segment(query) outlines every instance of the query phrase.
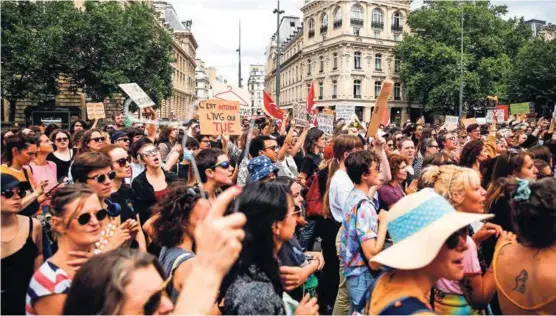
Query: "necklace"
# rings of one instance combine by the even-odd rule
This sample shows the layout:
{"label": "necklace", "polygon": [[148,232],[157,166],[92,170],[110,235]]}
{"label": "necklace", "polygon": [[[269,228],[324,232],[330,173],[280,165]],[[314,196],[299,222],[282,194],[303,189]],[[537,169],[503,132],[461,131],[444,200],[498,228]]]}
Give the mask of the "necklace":
{"label": "necklace", "polygon": [[106,225],[106,227],[101,230],[101,236],[99,241],[95,243],[95,248],[99,250],[102,250],[107,246],[110,239],[114,234],[117,227],[112,221],[110,223]]}
{"label": "necklace", "polygon": [[17,216],[16,215],[17,224],[16,228],[16,232],[14,236],[14,237],[7,241],[1,240],[2,245],[3,244],[6,244],[11,242],[16,239],[19,233],[20,224],[18,218],[17,220]]}

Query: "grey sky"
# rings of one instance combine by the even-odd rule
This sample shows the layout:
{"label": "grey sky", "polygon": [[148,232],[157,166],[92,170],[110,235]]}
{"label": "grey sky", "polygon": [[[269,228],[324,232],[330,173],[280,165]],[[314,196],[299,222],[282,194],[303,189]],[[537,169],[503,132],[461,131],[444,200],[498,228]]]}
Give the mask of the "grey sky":
{"label": "grey sky", "polygon": [[[241,18],[242,42],[242,69],[243,85],[247,82],[249,64],[265,64],[266,60],[264,53],[267,45],[276,28],[276,15],[271,12],[276,6],[276,0],[170,0],[181,20],[193,20],[193,33],[199,45],[197,52],[197,57],[203,59],[207,66],[215,66],[218,72],[231,82],[237,84],[238,55],[236,51],[238,47],[238,22]],[[526,0],[522,1],[491,1],[496,4],[507,4],[509,12],[507,17],[522,16],[526,19],[537,19],[555,23],[556,1],[547,1]],[[304,2],[303,0],[281,0],[280,4],[286,15],[302,16],[300,9]],[[419,7],[424,2],[421,0],[414,0],[412,8]]]}

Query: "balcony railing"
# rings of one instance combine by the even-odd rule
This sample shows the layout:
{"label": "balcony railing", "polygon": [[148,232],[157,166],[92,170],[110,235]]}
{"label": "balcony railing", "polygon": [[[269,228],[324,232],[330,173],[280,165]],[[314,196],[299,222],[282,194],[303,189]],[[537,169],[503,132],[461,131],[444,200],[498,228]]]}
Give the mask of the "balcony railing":
{"label": "balcony railing", "polygon": [[372,21],[371,26],[372,28],[383,29],[384,25],[384,23],[380,21]]}
{"label": "balcony railing", "polygon": [[392,25],[392,31],[397,32],[402,32],[403,30],[403,26],[399,25]]}
{"label": "balcony railing", "polygon": [[319,95],[318,98],[318,100],[323,100],[323,96],[321,95]]}
{"label": "balcony railing", "polygon": [[320,34],[324,34],[327,33],[328,27],[327,25],[324,25],[320,27]]}
{"label": "balcony railing", "polygon": [[364,21],[362,20],[364,19],[352,18],[350,20],[351,25],[358,26],[363,26]]}
{"label": "balcony railing", "polygon": [[315,35],[315,31],[313,30],[309,30],[308,32],[308,36],[309,38],[313,38]]}
{"label": "balcony railing", "polygon": [[337,95],[335,94],[333,94],[332,97],[332,99],[337,99]]}
{"label": "balcony railing", "polygon": [[342,25],[342,20],[336,20],[335,22],[334,20],[333,27],[335,29],[340,28]]}
{"label": "balcony railing", "polygon": [[361,95],[359,94],[355,94],[354,97],[356,99],[361,99]]}
{"label": "balcony railing", "polygon": [[394,100],[401,100],[401,95],[395,95],[394,98]]}

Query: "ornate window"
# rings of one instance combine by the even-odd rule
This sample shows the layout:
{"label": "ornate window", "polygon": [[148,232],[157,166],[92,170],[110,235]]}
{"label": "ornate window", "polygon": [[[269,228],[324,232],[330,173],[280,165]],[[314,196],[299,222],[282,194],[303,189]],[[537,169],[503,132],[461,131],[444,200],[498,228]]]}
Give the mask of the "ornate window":
{"label": "ornate window", "polygon": [[311,75],[311,60],[309,59],[307,63],[307,75]]}
{"label": "ornate window", "polygon": [[328,25],[328,16],[325,12],[322,16],[320,29],[320,33],[322,34],[327,33]]}
{"label": "ornate window", "polygon": [[354,80],[353,91],[353,97],[359,99],[361,98],[361,80]]}
{"label": "ornate window", "polygon": [[379,53],[375,55],[375,70],[380,71],[382,70],[382,55]]}
{"label": "ornate window", "polygon": [[379,95],[381,90],[382,82],[380,81],[375,81],[375,99],[378,98]]}
{"label": "ornate window", "polygon": [[354,69],[361,69],[361,53],[360,51],[356,51],[354,54]]}
{"label": "ornate window", "polygon": [[401,100],[401,84],[398,82],[397,81],[394,85],[394,100]]}
{"label": "ornate window", "polygon": [[383,16],[382,10],[381,10],[377,8],[372,11],[372,21],[371,25],[373,28],[377,28],[382,29],[384,25]]}
{"label": "ornate window", "polygon": [[342,26],[342,12],[340,7],[337,7],[334,12],[334,21],[333,25],[334,29],[336,29]]}
{"label": "ornate window", "polygon": [[310,18],[308,25],[309,23],[308,37],[310,38],[314,37],[315,33],[315,23],[314,19]]}
{"label": "ornate window", "polygon": [[336,80],[333,80],[332,83],[332,98],[335,99],[337,98],[337,91],[338,85]]}
{"label": "ornate window", "polygon": [[395,31],[401,32],[403,29],[403,25],[402,16],[400,12],[395,12],[392,17],[392,30]]}
{"label": "ornate window", "polygon": [[333,53],[333,70],[337,70],[337,66],[338,60],[337,53]]}
{"label": "ornate window", "polygon": [[321,100],[323,99],[324,89],[324,84],[323,82],[319,82],[319,94],[318,99]]}
{"label": "ornate window", "polygon": [[319,69],[319,73],[323,73],[324,69],[324,65],[323,56],[320,56],[319,59],[320,68]]}
{"label": "ornate window", "polygon": [[363,8],[358,4],[354,4],[351,9],[350,14],[350,21],[351,25],[359,26],[363,26]]}

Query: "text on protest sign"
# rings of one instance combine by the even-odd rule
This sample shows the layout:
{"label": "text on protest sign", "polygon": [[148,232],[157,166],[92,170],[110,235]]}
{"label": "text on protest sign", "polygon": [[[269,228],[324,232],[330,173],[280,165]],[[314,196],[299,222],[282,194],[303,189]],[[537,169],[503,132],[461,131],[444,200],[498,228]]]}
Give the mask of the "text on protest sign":
{"label": "text on protest sign", "polygon": [[515,115],[525,113],[530,113],[530,107],[529,102],[525,102],[523,103],[511,104],[510,107],[510,114]]}
{"label": "text on protest sign", "polygon": [[119,84],[119,86],[134,102],[139,108],[144,108],[156,105],[145,92],[135,83],[128,83],[126,84]]}
{"label": "text on protest sign", "polygon": [[348,122],[352,120],[352,115],[356,114],[355,113],[355,109],[354,105],[349,105],[343,104],[341,105],[337,105],[335,109],[336,113],[336,120],[344,119],[347,123]]}
{"label": "text on protest sign", "polygon": [[293,114],[293,119],[296,126],[307,126],[308,124],[307,113],[305,104],[293,103],[293,108],[292,106]]}
{"label": "text on protest sign", "polygon": [[452,131],[458,128],[459,117],[457,116],[446,116],[445,119],[444,126],[448,131]]}
{"label": "text on protest sign", "polygon": [[[505,120],[504,115],[505,117],[504,111],[500,110],[496,111],[496,118],[497,122],[504,122]],[[494,114],[494,110],[487,110],[486,118],[486,122],[488,123],[492,123]]]}
{"label": "text on protest sign", "polygon": [[104,104],[105,103],[99,102],[97,103],[86,103],[87,112],[87,116],[89,120],[100,119],[102,119],[106,117],[105,113]]}
{"label": "text on protest sign", "polygon": [[238,101],[231,101],[211,99],[200,102],[198,108],[199,119],[201,134],[206,135],[219,135],[223,134],[232,135],[241,135],[242,131],[240,121],[240,105]]}
{"label": "text on protest sign", "polygon": [[332,135],[333,133],[334,116],[329,114],[323,114],[321,113],[317,115],[318,129],[322,131],[326,134],[328,135]]}
{"label": "text on protest sign", "polygon": [[476,118],[476,120],[477,124],[481,125],[485,125],[487,122],[486,123],[486,118],[484,117],[480,117]]}

